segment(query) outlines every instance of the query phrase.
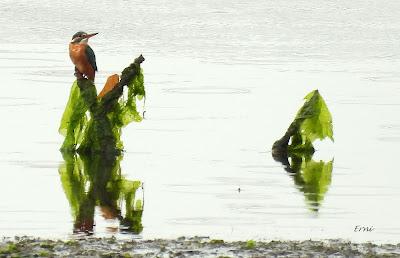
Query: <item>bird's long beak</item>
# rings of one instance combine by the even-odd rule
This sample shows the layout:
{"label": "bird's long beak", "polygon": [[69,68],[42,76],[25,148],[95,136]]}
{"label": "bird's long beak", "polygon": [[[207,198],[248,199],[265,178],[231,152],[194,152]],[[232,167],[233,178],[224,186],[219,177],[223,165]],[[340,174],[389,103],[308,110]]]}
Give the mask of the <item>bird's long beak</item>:
{"label": "bird's long beak", "polygon": [[91,33],[93,34],[89,34],[85,35],[85,38],[89,39],[90,38],[98,34],[99,33]]}

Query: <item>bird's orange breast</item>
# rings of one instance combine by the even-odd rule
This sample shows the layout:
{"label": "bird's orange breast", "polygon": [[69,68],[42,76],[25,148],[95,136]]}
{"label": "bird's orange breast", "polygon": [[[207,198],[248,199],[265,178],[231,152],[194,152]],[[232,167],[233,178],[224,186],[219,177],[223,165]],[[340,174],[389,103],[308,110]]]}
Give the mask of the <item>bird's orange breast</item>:
{"label": "bird's orange breast", "polygon": [[72,42],[69,46],[69,53],[71,60],[76,67],[79,71],[81,73],[87,76],[89,79],[94,80],[95,72],[93,68],[89,62],[85,52],[86,48],[86,44],[72,44]]}

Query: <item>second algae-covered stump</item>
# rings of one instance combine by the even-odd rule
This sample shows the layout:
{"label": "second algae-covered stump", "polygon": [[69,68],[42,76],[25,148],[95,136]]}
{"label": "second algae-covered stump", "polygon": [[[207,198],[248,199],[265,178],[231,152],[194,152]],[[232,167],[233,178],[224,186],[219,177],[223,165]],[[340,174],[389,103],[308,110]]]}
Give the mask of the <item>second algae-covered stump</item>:
{"label": "second algae-covered stump", "polygon": [[273,155],[286,155],[289,153],[306,153],[311,154],[315,152],[312,142],[317,139],[323,140],[328,136],[332,141],[333,139],[332,118],[325,102],[317,89],[308,94],[305,98],[306,101],[297,114],[294,120],[290,125],[283,137],[274,143],[272,149]]}

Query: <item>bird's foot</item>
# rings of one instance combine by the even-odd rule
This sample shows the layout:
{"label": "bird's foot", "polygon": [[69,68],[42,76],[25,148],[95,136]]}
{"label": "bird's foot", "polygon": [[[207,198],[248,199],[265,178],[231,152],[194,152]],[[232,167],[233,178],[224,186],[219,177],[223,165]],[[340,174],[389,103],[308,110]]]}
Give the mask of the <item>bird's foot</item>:
{"label": "bird's foot", "polygon": [[78,79],[83,79],[84,78],[83,74],[78,71],[75,71],[74,76]]}

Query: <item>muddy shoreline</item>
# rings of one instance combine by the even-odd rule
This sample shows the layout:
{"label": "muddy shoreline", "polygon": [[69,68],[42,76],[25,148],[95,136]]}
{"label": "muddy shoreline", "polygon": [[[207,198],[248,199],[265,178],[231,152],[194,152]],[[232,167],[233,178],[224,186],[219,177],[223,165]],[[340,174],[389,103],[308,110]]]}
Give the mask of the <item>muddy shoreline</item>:
{"label": "muddy shoreline", "polygon": [[353,243],[343,240],[309,241],[272,241],[268,242],[251,240],[245,241],[226,242],[222,240],[211,239],[206,237],[194,237],[188,238],[182,237],[170,240],[165,239],[145,240],[118,240],[115,238],[103,238],[85,237],[77,239],[65,240],[58,240],[42,239],[30,237],[17,237],[13,238],[3,238],[0,242],[0,257],[114,257],[400,257],[400,244],[385,244],[379,245],[371,243]]}

